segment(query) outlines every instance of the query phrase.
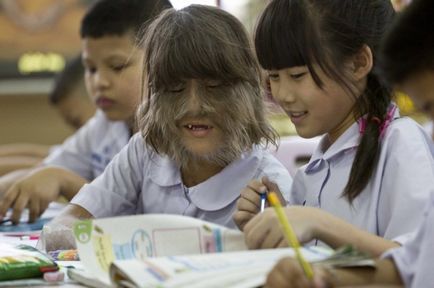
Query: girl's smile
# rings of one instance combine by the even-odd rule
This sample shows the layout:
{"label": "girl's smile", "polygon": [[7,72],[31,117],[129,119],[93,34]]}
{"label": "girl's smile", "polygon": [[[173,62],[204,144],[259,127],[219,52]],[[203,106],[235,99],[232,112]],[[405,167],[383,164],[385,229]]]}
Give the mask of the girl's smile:
{"label": "girl's smile", "polygon": [[293,124],[296,125],[300,124],[308,115],[308,112],[306,111],[297,112],[293,111],[294,112],[288,111],[287,114],[290,118]]}
{"label": "girl's smile", "polygon": [[209,125],[201,124],[187,124],[183,126],[189,133],[191,135],[194,137],[201,138],[207,137],[211,132],[214,127]]}

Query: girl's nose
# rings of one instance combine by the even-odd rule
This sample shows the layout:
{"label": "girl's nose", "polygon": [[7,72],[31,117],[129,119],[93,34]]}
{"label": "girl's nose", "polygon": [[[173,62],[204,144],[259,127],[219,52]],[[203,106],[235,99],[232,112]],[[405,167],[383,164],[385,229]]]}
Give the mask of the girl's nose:
{"label": "girl's nose", "polygon": [[199,95],[200,91],[199,86],[196,80],[191,80],[191,81],[187,87],[188,92],[187,97],[188,95],[188,106],[190,111],[193,111],[198,112],[201,110],[200,97]]}
{"label": "girl's nose", "polygon": [[109,86],[110,84],[110,82],[108,78],[104,73],[100,72],[97,72],[95,76],[95,83],[96,87],[101,88],[105,88]]}
{"label": "girl's nose", "polygon": [[272,95],[277,102],[281,103],[281,105],[285,104],[290,104],[294,102],[295,102],[296,98],[295,93],[293,90],[288,87],[284,85],[278,85],[278,87],[272,87],[275,89],[272,89]]}

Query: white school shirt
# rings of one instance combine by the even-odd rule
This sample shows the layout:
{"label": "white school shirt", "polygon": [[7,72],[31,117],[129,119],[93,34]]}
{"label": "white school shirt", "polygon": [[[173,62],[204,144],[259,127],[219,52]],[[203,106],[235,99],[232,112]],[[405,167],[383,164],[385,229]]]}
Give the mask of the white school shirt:
{"label": "white school shirt", "polygon": [[71,136],[58,148],[51,153],[43,162],[44,165],[59,166],[71,170],[89,181],[91,181],[101,174],[112,159],[128,142],[130,137],[130,132],[127,124],[123,121],[110,121],[102,111],[98,110],[94,116],[82,127],[76,133]]}
{"label": "white school shirt", "polygon": [[423,125],[424,128],[428,135],[433,135],[434,129],[434,124],[432,120],[429,121]]}
{"label": "white school shirt", "polygon": [[432,167],[434,151],[430,137],[424,132],[422,127],[408,117],[399,118],[399,112],[395,111],[394,119],[387,129],[384,136],[376,170],[374,170],[370,180],[364,190],[356,197],[351,205],[342,194],[347,183],[360,138],[358,123],[355,123],[349,128],[324,153],[321,148],[326,138],[322,138],[309,163],[298,170],[295,176],[290,200],[290,204],[318,207],[358,227],[371,233],[403,244],[410,235],[422,221],[423,208],[434,190],[434,175]]}
{"label": "white school shirt", "polygon": [[278,184],[281,191],[285,198],[288,199],[292,179],[285,167],[267,151],[256,147],[225,167],[222,171],[203,182],[193,187],[187,188],[183,185],[179,168],[174,161],[165,156],[161,156],[146,146],[144,141],[140,134],[135,134],[127,146],[117,155],[102,174],[90,184],[86,184],[72,200],[71,203],[81,206],[97,218],[122,215],[154,213],[176,214],[194,217],[232,228],[236,228],[232,218],[241,190],[247,185],[250,180],[267,176]]}
{"label": "white school shirt", "polygon": [[433,247],[434,239],[434,195],[432,194],[425,211],[423,221],[414,237],[407,241],[404,246],[390,250],[384,254],[383,258],[392,258],[406,287],[412,287],[416,288],[421,287],[425,288],[434,287],[434,275],[433,271],[434,261],[434,251]]}

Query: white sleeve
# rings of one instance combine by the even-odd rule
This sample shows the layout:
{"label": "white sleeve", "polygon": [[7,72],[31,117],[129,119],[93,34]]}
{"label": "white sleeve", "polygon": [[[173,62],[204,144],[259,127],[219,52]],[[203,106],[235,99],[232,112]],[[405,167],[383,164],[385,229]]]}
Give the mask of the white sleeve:
{"label": "white sleeve", "polygon": [[143,183],[143,176],[147,169],[143,166],[150,164],[147,160],[149,156],[149,152],[145,149],[143,139],[139,133],[131,138],[129,142],[113,159],[102,174],[89,184],[86,184],[72,200],[71,203],[81,206],[97,218],[131,214],[135,213],[141,192],[141,183]]}
{"label": "white sleeve", "polygon": [[260,172],[256,178],[260,179],[263,176],[267,176],[272,182],[276,183],[279,189],[288,204],[290,192],[293,180],[290,174],[286,168],[273,156],[267,152],[264,152],[264,157],[259,170]]}
{"label": "white sleeve", "polygon": [[383,235],[386,239],[392,239],[401,244],[407,241],[411,233],[415,231],[422,221],[423,208],[429,200],[431,193],[434,193],[434,186],[433,151],[432,142],[419,126],[408,120],[401,119],[395,121],[404,121],[399,129],[393,129],[388,137],[386,145],[386,157],[378,162],[385,166],[377,169],[377,173],[383,173],[382,177],[380,194],[378,202],[378,219],[379,235]]}
{"label": "white sleeve", "polygon": [[434,237],[434,199],[431,199],[428,204],[425,213],[423,221],[418,230],[410,240],[401,247],[386,252],[383,258],[392,258],[406,287],[431,287],[434,282],[434,274],[432,273],[432,269],[434,262],[434,249],[432,249],[432,245]]}
{"label": "white sleeve", "polygon": [[92,139],[99,128],[99,117],[96,115],[74,134],[64,141],[62,145],[54,150],[50,155],[45,158],[43,162],[44,165],[50,165],[59,166],[71,170],[89,181],[93,179],[92,163],[91,159],[92,155]]}

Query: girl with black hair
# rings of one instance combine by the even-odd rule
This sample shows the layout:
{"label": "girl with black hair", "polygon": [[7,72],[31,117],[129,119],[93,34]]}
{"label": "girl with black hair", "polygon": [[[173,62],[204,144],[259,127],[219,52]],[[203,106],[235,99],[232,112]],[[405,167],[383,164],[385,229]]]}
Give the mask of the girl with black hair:
{"label": "girl with black hair", "polygon": [[[289,202],[290,206],[285,209],[287,216],[294,226],[299,240],[304,244],[313,240],[325,243],[335,248],[349,243],[373,255],[379,255],[389,248],[403,244],[421,221],[424,206],[434,188],[434,178],[431,141],[420,126],[410,119],[399,115],[399,110],[391,100],[391,92],[378,78],[376,55],[380,41],[394,16],[394,10],[389,0],[272,0],[261,17],[257,28],[255,42],[257,54],[261,65],[268,73],[272,94],[292,120],[300,136],[307,138],[324,135],[309,163],[298,171],[295,177]],[[251,248],[267,248],[287,245],[275,214],[270,208],[255,216],[258,211],[260,194],[278,188],[264,178],[263,181],[252,181],[242,192],[234,218],[239,227],[244,230],[247,244]]]}

